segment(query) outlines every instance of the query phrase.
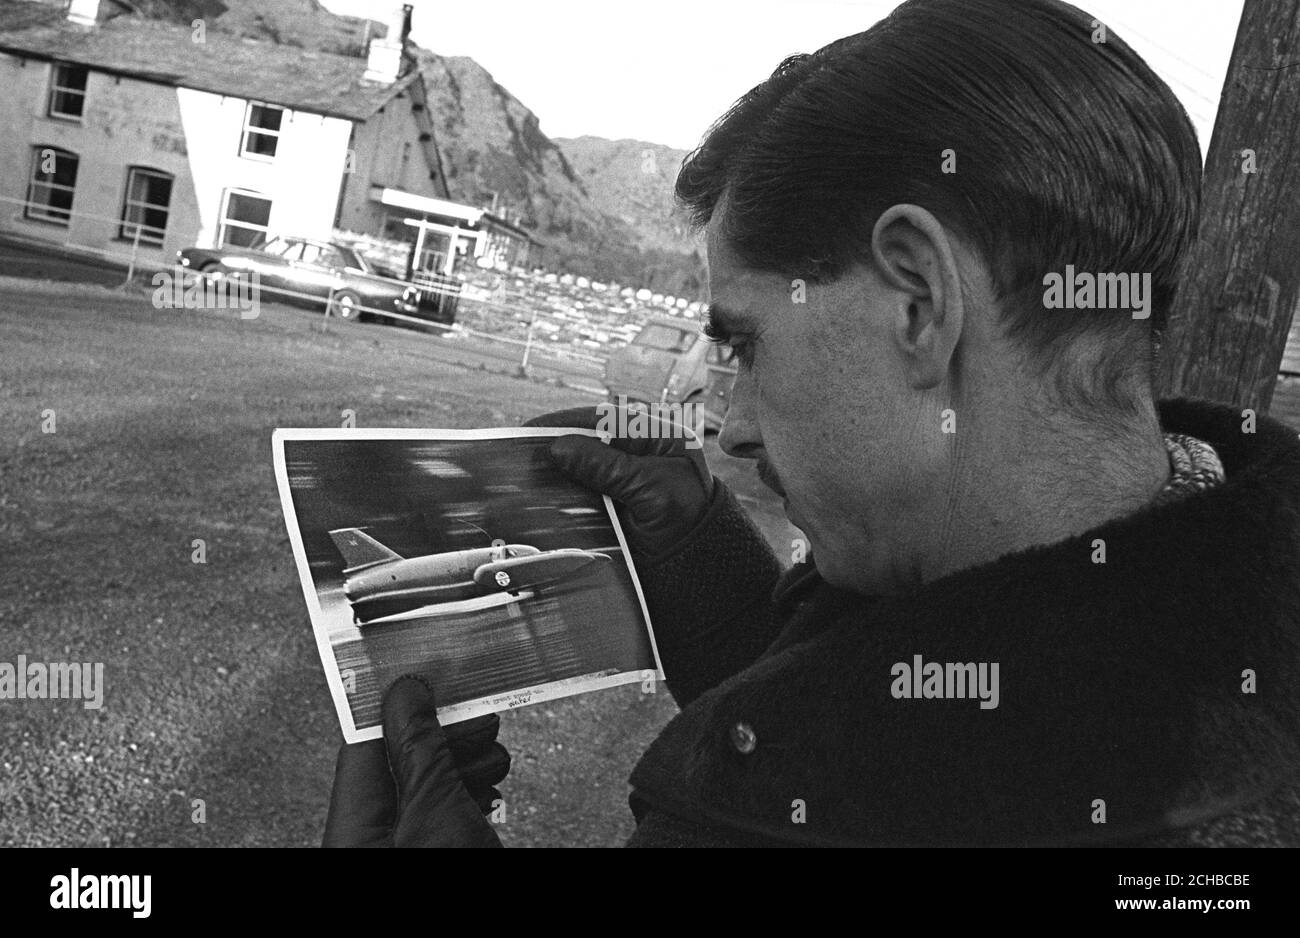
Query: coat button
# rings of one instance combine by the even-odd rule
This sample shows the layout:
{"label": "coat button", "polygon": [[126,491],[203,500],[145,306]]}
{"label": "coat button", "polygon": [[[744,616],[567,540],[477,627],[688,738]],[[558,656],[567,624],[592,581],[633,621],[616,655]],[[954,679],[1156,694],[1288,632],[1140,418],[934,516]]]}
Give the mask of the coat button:
{"label": "coat button", "polygon": [[742,754],[751,754],[757,747],[757,737],[751,726],[744,722],[737,722],[730,729],[730,739],[735,749]]}

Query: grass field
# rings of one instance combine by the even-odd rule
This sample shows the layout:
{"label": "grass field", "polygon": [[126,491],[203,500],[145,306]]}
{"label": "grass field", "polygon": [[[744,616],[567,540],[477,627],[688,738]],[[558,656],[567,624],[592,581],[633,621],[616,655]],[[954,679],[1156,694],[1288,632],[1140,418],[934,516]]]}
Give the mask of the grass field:
{"label": "grass field", "polygon": [[[446,427],[508,426],[544,411],[596,401],[588,392],[520,380],[492,370],[491,358],[429,336],[382,326],[333,323],[326,332],[314,313],[267,306],[257,320],[240,321],[234,313],[155,311],[143,296],[65,285],[20,285],[0,286],[0,661],[103,661],[107,694],[102,710],[85,710],[79,701],[2,701],[0,709],[0,845],[315,845],[321,834],[339,734],[299,587],[271,468],[270,434],[276,426],[338,426],[344,409],[355,410],[357,426]],[[616,845],[632,828],[625,779],[634,761],[675,709],[667,694],[643,695],[635,685],[504,714],[502,738],[513,754],[502,839],[509,845]],[[791,531],[748,465],[726,458],[708,441],[710,462],[751,508],[771,540],[787,551]],[[207,564],[191,563],[193,540],[206,541]],[[41,432],[52,410],[55,433]],[[206,821],[194,822],[200,800]]]}

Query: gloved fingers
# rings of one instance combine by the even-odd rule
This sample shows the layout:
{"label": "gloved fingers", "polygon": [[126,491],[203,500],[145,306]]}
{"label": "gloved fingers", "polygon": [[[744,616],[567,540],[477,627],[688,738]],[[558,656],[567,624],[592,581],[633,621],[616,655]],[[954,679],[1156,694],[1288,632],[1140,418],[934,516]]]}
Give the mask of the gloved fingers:
{"label": "gloved fingers", "polygon": [[571,435],[557,438],[550,446],[550,454],[553,461],[568,476],[586,487],[620,501],[626,501],[640,489],[639,468],[634,458],[623,452],[608,446],[594,438]]}
{"label": "gloved fingers", "polygon": [[656,456],[690,456],[701,452],[702,441],[695,433],[695,427],[674,430],[674,424],[680,427],[680,423],[663,414],[655,415],[646,414],[635,419],[643,422],[644,433],[633,435],[616,431],[631,427],[632,414],[620,415],[614,405],[607,404],[597,407],[581,407],[547,413],[526,421],[523,426],[534,427],[576,428],[611,431],[609,445],[633,455]]}
{"label": "gloved fingers", "polygon": [[[653,498],[652,514],[658,514],[663,507],[665,493],[659,490],[673,478],[672,474],[678,467],[666,459],[632,455],[601,443],[597,439],[578,436],[565,436],[557,439],[550,448],[551,456],[562,472],[581,484],[625,504],[636,518],[648,507],[637,503],[648,496]],[[692,454],[690,459],[702,506],[706,505],[713,492],[713,479],[701,455]],[[694,490],[688,482],[685,501],[689,501]]]}
{"label": "gloved fingers", "polygon": [[488,747],[496,740],[500,726],[499,714],[493,713],[444,726],[443,731],[457,761],[462,761],[465,754],[471,754],[478,750]]}
{"label": "gloved fingers", "polygon": [[468,789],[471,797],[482,814],[487,815],[496,810],[498,806],[504,804],[501,793],[498,788],[492,787],[478,789],[472,788]]}
{"label": "gloved fingers", "polygon": [[524,423],[524,427],[558,427],[562,428],[569,427],[595,430],[601,418],[596,406],[586,406],[551,412],[532,418]]}
{"label": "gloved fingers", "polygon": [[499,743],[493,742],[489,746],[468,754],[464,758],[456,757],[456,765],[461,779],[467,788],[473,789],[497,785],[507,777],[511,764],[511,758],[507,749]]}
{"label": "gloved fingers", "polygon": [[397,810],[397,789],[389,767],[384,740],[372,740],[366,742],[342,746],[339,752],[322,847],[383,846],[389,842]]}
{"label": "gloved fingers", "polygon": [[500,716],[494,713],[443,727],[462,782],[482,813],[487,814],[494,810],[501,793],[495,786],[507,777],[511,764],[511,756],[506,747],[496,741],[500,726]]}
{"label": "gloved fingers", "polygon": [[501,846],[498,838],[463,784],[452,752],[436,714],[436,700],[431,688],[423,681],[414,677],[402,677],[389,688],[383,702],[384,733],[389,763],[397,785],[399,809],[393,835],[395,846]]}

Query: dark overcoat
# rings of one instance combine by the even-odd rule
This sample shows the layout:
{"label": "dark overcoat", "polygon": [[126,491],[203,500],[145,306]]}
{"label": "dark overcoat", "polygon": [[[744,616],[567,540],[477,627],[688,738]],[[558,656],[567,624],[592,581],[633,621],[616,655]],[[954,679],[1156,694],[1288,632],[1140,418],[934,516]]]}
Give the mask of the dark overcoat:
{"label": "dark overcoat", "polygon": [[[1199,402],[1162,402],[1162,427],[1210,442],[1222,459],[1226,480],[1205,492],[1158,504],[1061,542],[1020,552],[938,579],[903,595],[870,598],[828,586],[808,563],[786,573],[740,506],[720,484],[708,514],[673,554],[638,563],[671,691],[682,709],[646,752],[630,777],[638,826],[630,845],[1266,845],[1300,845],[1300,441],[1293,430],[1263,417],[1250,429],[1240,410]],[[998,705],[984,707],[968,686],[966,696],[900,695],[899,663],[998,665]]]}

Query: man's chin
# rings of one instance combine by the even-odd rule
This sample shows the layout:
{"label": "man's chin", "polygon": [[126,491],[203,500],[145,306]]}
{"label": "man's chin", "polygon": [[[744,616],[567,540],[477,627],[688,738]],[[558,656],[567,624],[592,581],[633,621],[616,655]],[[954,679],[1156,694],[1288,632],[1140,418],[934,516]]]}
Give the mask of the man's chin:
{"label": "man's chin", "polygon": [[882,592],[881,585],[873,574],[870,552],[860,547],[841,545],[837,548],[828,547],[826,541],[800,528],[800,532],[807,546],[808,558],[814,562],[820,578],[830,586],[868,595],[876,595]]}

